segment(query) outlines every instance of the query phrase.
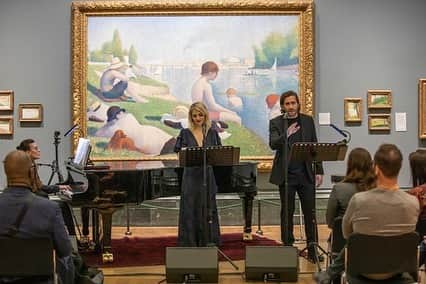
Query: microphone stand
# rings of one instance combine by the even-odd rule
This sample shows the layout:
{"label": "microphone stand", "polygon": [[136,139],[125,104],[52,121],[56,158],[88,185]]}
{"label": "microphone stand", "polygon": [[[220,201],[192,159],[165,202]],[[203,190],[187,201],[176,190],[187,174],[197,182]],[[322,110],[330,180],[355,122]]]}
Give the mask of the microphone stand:
{"label": "microphone stand", "polygon": [[55,146],[55,158],[52,162],[51,170],[52,168],[51,174],[48,181],[48,185],[50,185],[52,181],[55,174],[57,174],[59,183],[65,182],[64,181],[64,179],[59,167],[58,148],[59,143],[60,145],[60,132],[58,131],[54,131],[54,143],[53,143]]}
{"label": "microphone stand", "polygon": [[207,216],[208,228],[208,246],[213,244],[212,243],[212,235],[213,215],[210,203],[210,188],[207,183],[207,159],[206,138],[206,128],[204,124],[203,124],[202,128],[203,140],[202,144],[203,156],[203,188],[205,191],[207,196],[206,199]]}
{"label": "microphone stand", "polygon": [[346,138],[341,141],[337,142],[339,144],[348,144],[351,140],[351,133],[349,131],[338,128],[337,126],[333,124],[329,124],[330,128],[331,127],[341,135]]}
{"label": "microphone stand", "polygon": [[[210,182],[207,181],[207,152],[206,143],[207,129],[204,123],[202,127],[203,139],[202,147],[203,151],[203,188],[206,193],[206,199],[207,219],[208,227],[207,225],[208,234],[207,247],[215,247],[218,252],[222,256],[233,266],[235,270],[239,270],[238,266],[222,251],[217,247],[215,243],[213,243],[213,212],[212,207],[213,207],[211,203],[212,201],[210,187]],[[210,178],[210,173],[209,176]]]}
{"label": "microphone stand", "polygon": [[284,186],[284,210],[282,209],[284,212],[284,225],[283,223],[284,231],[284,244],[285,246],[289,246],[288,242],[290,238],[289,224],[288,203],[288,139],[287,135],[288,125],[288,118],[287,113],[283,113],[282,118],[283,116],[283,128],[284,142],[282,147],[283,159]]}

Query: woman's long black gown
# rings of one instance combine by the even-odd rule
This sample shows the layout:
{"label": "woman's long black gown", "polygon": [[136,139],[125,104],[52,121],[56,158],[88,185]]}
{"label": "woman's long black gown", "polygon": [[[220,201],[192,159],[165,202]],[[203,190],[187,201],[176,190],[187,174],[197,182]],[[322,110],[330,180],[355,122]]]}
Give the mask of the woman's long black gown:
{"label": "woman's long black gown", "polygon": [[[183,173],[181,194],[180,203],[178,241],[178,245],[188,247],[206,246],[210,241],[218,246],[220,245],[220,233],[217,208],[216,203],[216,198],[217,187],[212,167],[208,166],[206,171],[207,175],[207,189],[203,188],[203,167],[198,166],[194,167],[185,167]],[[195,147],[199,146],[195,138],[190,129],[182,129],[177,139],[174,151],[179,152],[182,148],[189,147]],[[215,130],[209,129],[205,138],[205,147],[212,146],[221,145],[221,141],[219,135]],[[207,206],[207,191],[210,191],[210,203],[212,214],[212,221],[211,226],[209,229]],[[211,237],[209,236],[210,231]]]}

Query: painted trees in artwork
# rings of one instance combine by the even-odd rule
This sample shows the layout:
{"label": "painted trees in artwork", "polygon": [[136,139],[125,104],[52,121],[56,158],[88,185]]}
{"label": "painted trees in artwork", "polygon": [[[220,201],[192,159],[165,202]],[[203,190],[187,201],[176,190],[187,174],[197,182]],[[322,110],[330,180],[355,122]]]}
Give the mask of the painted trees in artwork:
{"label": "painted trees in artwork", "polygon": [[298,54],[297,30],[296,26],[291,32],[285,35],[281,33],[273,32],[269,34],[261,44],[261,46],[254,46],[253,48],[255,56],[255,68],[271,68],[274,64],[276,58],[277,67],[298,64],[299,59]]}

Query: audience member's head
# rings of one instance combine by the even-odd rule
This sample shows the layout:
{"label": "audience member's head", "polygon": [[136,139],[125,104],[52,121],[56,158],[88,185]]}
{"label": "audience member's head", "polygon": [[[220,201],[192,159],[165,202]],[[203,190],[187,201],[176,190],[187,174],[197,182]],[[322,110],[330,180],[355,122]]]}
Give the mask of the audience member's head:
{"label": "audience member's head", "polygon": [[413,183],[413,187],[415,187],[426,183],[426,149],[419,149],[414,152],[410,153],[409,158],[410,168],[412,176]]}
{"label": "audience member's head", "polygon": [[7,187],[23,187],[32,188],[32,180],[33,180],[32,176],[33,172],[32,169],[33,165],[32,161],[30,157],[26,152],[19,150],[14,150],[6,155],[4,162],[4,168],[7,179]]}
{"label": "audience member's head", "polygon": [[376,174],[378,169],[385,178],[397,178],[400,170],[402,166],[403,157],[401,152],[396,145],[392,144],[382,144],[375,153],[374,158],[374,162],[376,169]]}
{"label": "audience member's head", "polygon": [[373,166],[373,162],[370,153],[366,149],[362,148],[354,148],[349,154],[347,164],[347,169],[345,177],[344,182],[355,183],[358,191],[364,191],[373,188],[375,185],[375,176]]}

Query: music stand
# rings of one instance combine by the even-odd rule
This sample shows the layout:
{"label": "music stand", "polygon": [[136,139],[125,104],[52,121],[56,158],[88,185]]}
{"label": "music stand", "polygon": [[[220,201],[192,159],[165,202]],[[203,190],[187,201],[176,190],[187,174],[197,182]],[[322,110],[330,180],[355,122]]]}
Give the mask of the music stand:
{"label": "music stand", "polygon": [[197,147],[183,148],[179,153],[179,165],[184,167],[201,166],[203,169],[203,187],[206,192],[207,221],[208,227],[207,225],[208,234],[207,247],[215,247],[218,252],[237,270],[239,270],[238,266],[222,251],[213,243],[212,238],[213,213],[212,212],[211,198],[210,182],[207,182],[207,166],[231,166],[239,163],[240,149],[239,147],[227,146],[211,146],[207,147],[203,146],[204,147]]}
{"label": "music stand", "polygon": [[[301,142],[293,144],[291,148],[290,155],[290,160],[294,161],[305,162],[310,162],[313,164],[314,186],[314,195],[316,192],[316,183],[315,181],[317,164],[324,161],[344,161],[348,146],[344,142],[332,143]],[[301,254],[305,251],[310,247],[313,247],[314,251],[314,259],[318,267],[318,271],[321,271],[317,249],[320,249],[323,253],[327,255],[326,250],[321,247],[318,243],[318,238],[316,218],[316,209],[315,202],[314,200],[313,215],[313,220],[312,218],[314,233],[314,242],[308,243],[307,246],[299,253]]]}
{"label": "music stand", "polygon": [[[206,153],[206,161],[207,165],[218,166],[231,166],[239,163],[240,151],[240,147],[226,146],[209,146],[205,147]],[[179,166],[183,167],[188,166],[203,166],[203,156],[204,154],[203,147],[190,147],[184,148],[179,152]]]}

